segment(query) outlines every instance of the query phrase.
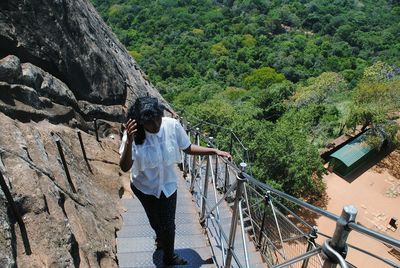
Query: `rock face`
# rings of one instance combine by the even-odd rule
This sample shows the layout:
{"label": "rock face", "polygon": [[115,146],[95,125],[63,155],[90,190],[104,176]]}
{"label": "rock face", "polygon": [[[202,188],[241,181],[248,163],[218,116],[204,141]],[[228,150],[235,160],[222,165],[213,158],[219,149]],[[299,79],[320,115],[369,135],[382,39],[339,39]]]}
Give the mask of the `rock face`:
{"label": "rock face", "polygon": [[90,128],[86,122],[98,118],[116,122],[123,122],[125,115],[122,105],[105,105],[95,104],[85,101],[78,101],[70,89],[61,81],[40,68],[29,63],[20,64],[20,59],[12,54],[0,60],[0,111],[11,117],[19,120],[23,122],[38,121],[46,119],[53,123],[67,123],[74,119],[80,123],[77,125],[84,129]]}
{"label": "rock face", "polygon": [[[101,146],[92,135],[82,134],[92,173],[90,171],[83,157],[76,131],[66,126],[54,125],[46,121],[27,123],[18,122],[0,113],[0,122],[3,132],[10,135],[0,135],[0,170],[5,177],[26,228],[28,242],[33,253],[27,256],[19,226],[15,222],[14,214],[5,210],[6,206],[4,198],[0,198],[0,225],[0,267],[12,267],[15,262],[20,267],[117,267],[115,233],[121,224],[119,197],[122,187],[118,164],[118,140],[102,140]],[[56,139],[60,139],[72,184],[68,181],[56,144]]]}
{"label": "rock face", "polygon": [[21,0],[1,0],[0,5],[0,59],[11,54],[16,56],[23,62],[28,62],[39,67],[46,72],[64,82],[73,93],[76,99],[104,105],[123,105],[126,101],[130,102],[137,95],[144,95],[148,93],[155,96],[160,96],[144,78],[141,71],[134,60],[130,57],[125,49],[105,24],[88,0],[58,0],[54,1],[38,0],[25,1]]}
{"label": "rock face", "polygon": [[[119,198],[129,186],[128,174],[121,174],[118,167],[119,123],[124,121],[126,107],[139,96],[152,95],[161,98],[159,94],[144,77],[142,71],[101,19],[88,0],[1,0],[0,5],[0,124],[1,128],[0,143],[0,171],[4,176],[16,205],[18,213],[23,219],[25,231],[21,230],[6,198],[0,189],[0,267],[117,267],[115,234],[122,224]],[[90,168],[83,158],[76,129],[81,129]],[[58,138],[61,143],[70,175],[69,180],[56,144]],[[93,134],[95,117],[102,141],[98,142]]]}

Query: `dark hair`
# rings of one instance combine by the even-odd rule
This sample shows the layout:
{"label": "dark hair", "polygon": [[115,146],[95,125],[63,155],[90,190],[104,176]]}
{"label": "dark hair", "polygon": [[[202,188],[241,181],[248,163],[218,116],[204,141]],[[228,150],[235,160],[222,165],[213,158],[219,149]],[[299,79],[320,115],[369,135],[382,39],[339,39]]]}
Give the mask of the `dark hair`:
{"label": "dark hair", "polygon": [[159,102],[157,98],[153,97],[145,96],[147,97],[140,97],[129,107],[127,115],[128,118],[133,119],[137,122],[137,132],[134,138],[136,144],[143,144],[145,137],[144,123],[153,119],[157,117],[162,117],[164,112],[165,106]]}

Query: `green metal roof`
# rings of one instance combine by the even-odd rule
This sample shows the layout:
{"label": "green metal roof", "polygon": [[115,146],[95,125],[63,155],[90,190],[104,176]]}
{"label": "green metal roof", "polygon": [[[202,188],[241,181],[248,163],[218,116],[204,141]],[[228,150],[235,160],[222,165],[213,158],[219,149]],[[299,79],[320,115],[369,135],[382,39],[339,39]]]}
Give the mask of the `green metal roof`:
{"label": "green metal roof", "polygon": [[337,159],[341,161],[348,167],[349,167],[363,157],[369,153],[373,148],[366,143],[365,140],[366,135],[364,133],[347,144],[329,156]]}

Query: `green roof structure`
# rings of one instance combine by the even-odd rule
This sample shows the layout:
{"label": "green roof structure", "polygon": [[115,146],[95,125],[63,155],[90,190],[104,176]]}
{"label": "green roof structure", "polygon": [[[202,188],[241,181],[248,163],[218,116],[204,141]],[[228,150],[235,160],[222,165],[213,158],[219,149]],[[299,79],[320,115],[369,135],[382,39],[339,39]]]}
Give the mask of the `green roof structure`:
{"label": "green roof structure", "polygon": [[349,167],[362,158],[368,154],[373,148],[366,143],[365,140],[365,135],[361,135],[350,142],[329,156],[337,159],[341,161],[347,166]]}
{"label": "green roof structure", "polygon": [[332,170],[339,175],[344,176],[349,174],[356,169],[361,165],[367,161],[370,155],[376,151],[374,148],[367,144],[366,140],[369,130],[360,135],[349,142],[341,148],[336,151],[330,155],[329,165]]}

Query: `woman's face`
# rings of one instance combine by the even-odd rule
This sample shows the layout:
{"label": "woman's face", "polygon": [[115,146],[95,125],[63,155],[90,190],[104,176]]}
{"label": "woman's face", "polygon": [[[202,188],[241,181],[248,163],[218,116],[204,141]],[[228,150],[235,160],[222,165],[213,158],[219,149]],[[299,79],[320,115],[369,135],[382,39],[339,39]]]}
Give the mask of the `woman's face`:
{"label": "woman's face", "polygon": [[158,133],[160,129],[162,120],[162,117],[155,117],[150,120],[145,122],[144,125],[145,130],[151,133]]}

